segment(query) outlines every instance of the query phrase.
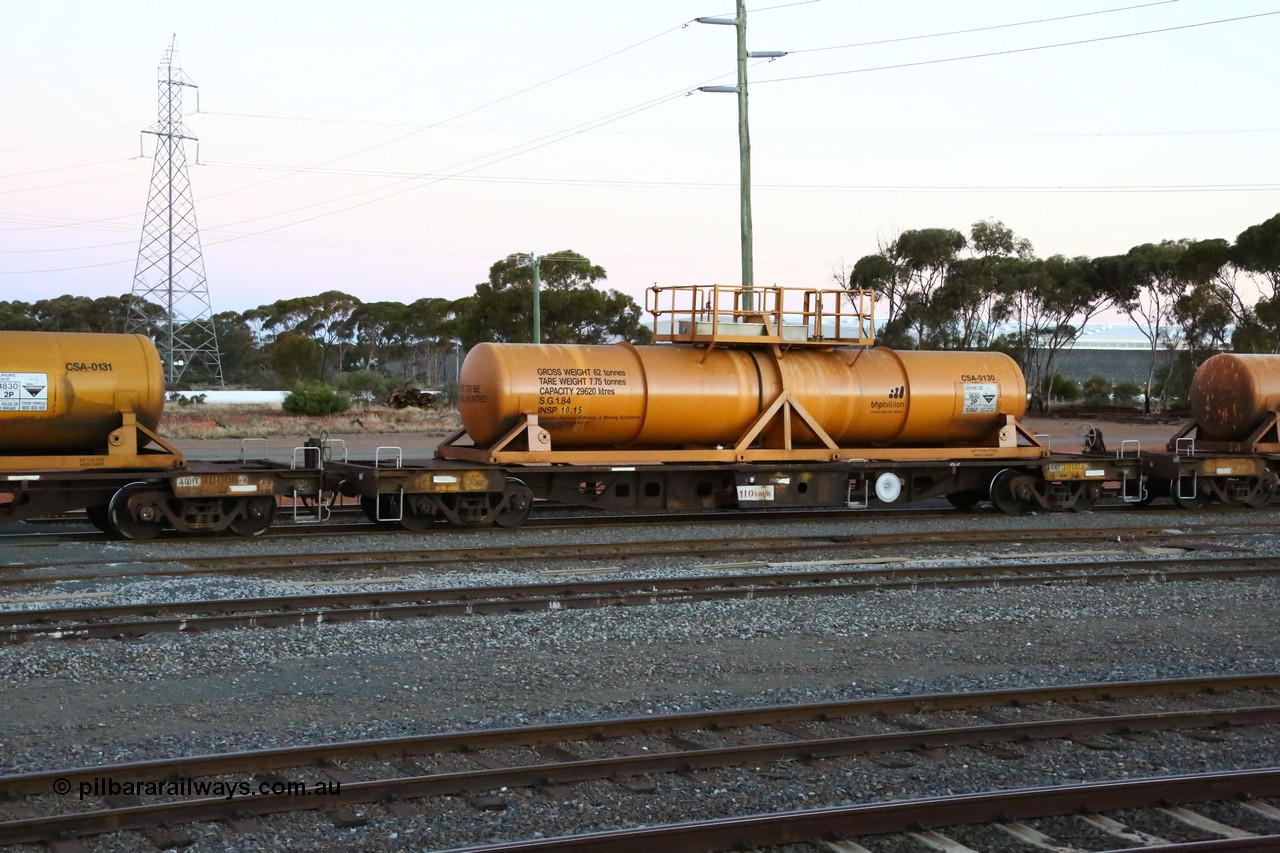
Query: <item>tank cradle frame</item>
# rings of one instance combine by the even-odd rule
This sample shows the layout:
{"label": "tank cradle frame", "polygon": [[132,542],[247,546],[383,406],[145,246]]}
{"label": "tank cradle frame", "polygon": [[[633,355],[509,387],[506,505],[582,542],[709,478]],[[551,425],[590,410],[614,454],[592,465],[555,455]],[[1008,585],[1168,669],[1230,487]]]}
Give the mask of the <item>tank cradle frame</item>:
{"label": "tank cradle frame", "polygon": [[0,455],[0,472],[108,470],[131,469],[154,470],[173,470],[185,467],[186,462],[182,453],[158,435],[137,421],[136,413],[131,408],[119,412],[122,424],[108,434],[105,452],[76,454]]}
{"label": "tank cradle frame", "polygon": [[[679,463],[745,463],[875,461],[937,461],[990,459],[1013,460],[1036,460],[1049,456],[1049,450],[1012,415],[1003,415],[1005,423],[992,432],[986,441],[958,447],[838,447],[797,401],[792,400],[785,390],[732,447],[681,449],[596,449],[554,450],[550,434],[538,424],[538,415],[526,412],[523,420],[490,446],[478,446],[459,443],[467,437],[464,430],[456,430],[439,444],[436,458],[496,465],[528,465],[551,464],[608,465]],[[795,421],[802,423],[824,442],[823,448],[796,448],[790,445]],[[765,428],[777,421],[783,438],[780,447],[751,446]]]}

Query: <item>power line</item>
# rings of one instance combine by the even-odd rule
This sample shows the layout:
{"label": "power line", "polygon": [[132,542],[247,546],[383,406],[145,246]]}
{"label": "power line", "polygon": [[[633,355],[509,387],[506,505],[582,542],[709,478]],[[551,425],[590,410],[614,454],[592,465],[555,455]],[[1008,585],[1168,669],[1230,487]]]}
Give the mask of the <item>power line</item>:
{"label": "power line", "polygon": [[[399,173],[335,170],[326,174],[391,177],[450,180],[462,182],[577,186],[723,189],[737,187],[735,183],[697,181],[691,182],[663,180],[648,181],[607,178],[594,179],[574,178],[552,178],[508,176]],[[786,184],[758,182],[752,185],[762,189],[795,190],[813,190],[817,189],[850,190],[880,189],[942,191],[951,189],[1022,190],[1046,190],[1055,188],[1034,186],[1022,187],[1000,186],[966,187],[947,187],[943,185],[846,185],[826,183],[818,184],[791,183]],[[290,167],[259,164],[213,163],[205,164],[212,167],[263,169],[286,169]],[[1248,184],[1219,184],[1194,186],[1269,188],[1280,186],[1277,181]],[[1149,185],[1127,185],[1127,189],[1147,189],[1156,190],[1192,186],[1175,184],[1153,184]]]}
{"label": "power line", "polygon": [[127,129],[131,129],[135,126],[131,124],[125,126],[96,131],[91,132],[68,137],[4,149],[0,149],[0,153],[7,153],[41,147],[105,134],[118,132]]}
{"label": "power line", "polygon": [[789,50],[788,54],[794,54],[857,48],[976,33],[1101,15],[1175,3],[1180,0],[1155,0],[1157,1],[1135,5],[1053,17],[934,33],[877,40],[850,44],[793,50]]}
{"label": "power line", "polygon": [[[670,28],[601,57],[540,82],[458,114],[426,126],[417,127],[412,131],[389,140],[334,158],[327,160],[313,166],[296,169],[292,174],[296,174],[322,167],[401,140],[425,130],[433,128],[466,116],[533,90],[542,86],[626,52],[687,26],[689,22]],[[258,187],[291,176],[281,175],[270,179],[206,197],[206,201],[226,195]],[[118,216],[89,221],[83,224],[94,224],[111,222],[134,217],[135,212]],[[8,231],[43,230],[61,226],[53,223],[45,225],[39,225],[15,229],[0,229]],[[290,211],[284,211],[273,215],[283,215],[300,209],[295,209]],[[227,113],[224,115],[245,115],[241,114]]]}
{"label": "power line", "polygon": [[[340,208],[254,232],[209,242],[208,246],[247,239],[351,210],[391,198],[422,187],[432,185],[549,145],[582,132],[579,128],[590,128],[622,119],[686,95],[686,88],[681,88],[675,92],[651,101],[619,111],[522,146],[475,158],[449,168],[453,168],[478,160],[485,161],[450,174],[437,177],[411,176],[383,186],[291,210],[221,225],[207,231],[223,229],[303,210],[384,189],[411,181],[417,182],[412,186]],[[119,265],[130,261],[123,260],[51,269],[13,271],[0,271],[0,275],[30,275],[73,271]]]}
{"label": "power line", "polygon": [[[403,140],[425,131],[483,110],[524,94],[634,49],[684,27],[687,23],[663,31],[601,57],[481,105],[424,126],[418,127],[408,132],[392,138],[308,167],[297,170],[294,174],[329,165]],[[223,195],[257,187],[278,180],[283,179],[291,175],[282,175],[277,177],[219,194]]]}
{"label": "power line", "polygon": [[119,158],[108,160],[54,167],[29,171],[0,175],[0,179],[6,179],[18,177],[23,177],[53,172],[106,165],[123,162],[130,162],[136,158]]}
{"label": "power line", "polygon": [[0,195],[7,195],[46,190],[78,185],[136,177],[135,173],[103,176],[59,183],[30,187],[26,187],[7,190],[0,190]]}
{"label": "power line", "polygon": [[1280,10],[1232,18],[1222,19],[1150,30],[1035,46],[936,59],[862,68],[753,81],[753,85],[793,81],[923,66],[1060,48],[1176,31],[1259,18],[1280,14]]}

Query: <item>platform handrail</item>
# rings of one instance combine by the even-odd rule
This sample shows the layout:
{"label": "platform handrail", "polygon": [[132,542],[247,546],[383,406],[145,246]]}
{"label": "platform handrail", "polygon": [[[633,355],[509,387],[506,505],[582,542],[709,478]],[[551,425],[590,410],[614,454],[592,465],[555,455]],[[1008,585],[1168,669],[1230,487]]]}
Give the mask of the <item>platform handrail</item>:
{"label": "platform handrail", "polygon": [[254,457],[255,460],[266,460],[268,456],[268,442],[266,438],[256,437],[242,438],[241,443],[241,456],[240,460],[242,464],[248,462],[250,458],[248,455],[250,442],[257,443],[261,443],[262,452],[260,457]]}
{"label": "platform handrail", "polygon": [[862,290],[791,288],[776,286],[747,288],[721,285],[690,285],[669,287],[653,286],[646,293],[646,309],[652,318],[654,339],[658,341],[711,344],[805,346],[870,346],[874,344],[874,292]]}
{"label": "platform handrail", "polygon": [[403,452],[401,447],[397,446],[380,446],[375,449],[375,468],[381,468],[383,463],[383,451],[387,451],[387,455],[388,461],[394,461],[394,465],[390,466],[395,469],[399,469],[403,467]]}
{"label": "platform handrail", "polygon": [[[312,467],[317,468],[321,467],[322,459],[321,448],[313,445],[294,446],[291,457],[291,469],[295,470]],[[315,455],[315,465],[308,465],[308,460],[311,454]]]}

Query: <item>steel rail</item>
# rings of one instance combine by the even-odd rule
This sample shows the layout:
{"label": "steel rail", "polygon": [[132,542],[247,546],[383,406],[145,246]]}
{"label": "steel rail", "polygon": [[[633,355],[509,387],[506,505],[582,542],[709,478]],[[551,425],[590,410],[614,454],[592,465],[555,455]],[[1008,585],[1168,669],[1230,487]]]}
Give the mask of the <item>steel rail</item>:
{"label": "steel rail", "polygon": [[[1242,525],[1182,525],[1177,531],[1163,527],[1049,528],[1000,531],[980,530],[856,534],[828,533],[774,537],[633,541],[629,542],[522,545],[488,545],[447,549],[297,553],[287,552],[265,555],[157,556],[119,561],[128,565],[121,570],[84,572],[85,561],[31,562],[0,565],[0,584],[28,584],[70,580],[127,578],[143,576],[194,576],[210,574],[261,573],[425,567],[458,564],[492,564],[562,560],[587,560],[677,557],[718,558],[727,554],[755,556],[763,552],[797,553],[830,552],[854,547],[861,554],[902,547],[973,543],[996,535],[1021,542],[1134,540],[1152,538],[1168,541],[1245,535],[1274,530],[1274,522]],[[39,570],[81,568],[80,572],[43,573]],[[134,572],[128,566],[156,567]]]}
{"label": "steel rail", "polygon": [[[959,826],[968,826],[1078,814],[1277,796],[1280,792],[1280,768],[1256,769],[1000,791],[758,815],[467,847],[473,853],[525,853],[585,850],[603,853],[651,853],[656,849],[674,853],[745,849],[837,838],[853,838]],[[1185,847],[1181,849],[1275,850],[1280,836],[1270,835],[1238,840],[1231,846]]]}
{"label": "steel rail", "polygon": [[0,645],[39,639],[133,638],[153,633],[271,627],[361,621],[386,621],[440,616],[657,605],[669,603],[862,594],[873,591],[975,588],[1139,582],[1180,582],[1267,577],[1280,573],[1280,556],[1201,559],[1190,558],[965,566],[903,567],[613,580],[321,594],[0,611]]}
{"label": "steel rail", "polygon": [[[504,787],[533,787],[664,773],[685,772],[793,759],[808,760],[866,754],[1060,738],[1271,724],[1280,721],[1280,705],[1172,713],[1164,712],[945,728],[922,731],[800,739],[790,741],[685,749],[597,759],[580,759],[375,780],[343,782],[340,790],[322,799],[292,794],[269,794],[233,800],[219,796],[0,822],[0,843],[12,844],[113,831],[142,829],[180,821],[221,819],[234,814],[263,814],[410,798],[478,793]],[[70,782],[65,774],[57,782],[65,786]],[[190,773],[189,766],[179,766],[178,773]],[[107,768],[109,778],[116,779],[114,772]]]}
{"label": "steel rail", "polygon": [[[1212,537],[1274,532],[1274,521],[1236,521],[1223,525],[1196,518],[1196,523],[1179,524],[1176,529],[1146,521],[1142,524],[1077,528],[1017,528],[994,530],[965,528],[948,530],[865,533],[849,533],[845,527],[809,534],[784,534],[776,538],[798,543],[825,542],[863,546],[919,546],[923,544],[965,544],[977,537],[1008,536],[1029,542],[1125,537],[1144,538],[1154,537],[1169,538]],[[499,551],[537,553],[543,549],[557,546],[483,546],[456,548],[398,548],[393,551],[327,551],[304,553],[289,551],[270,555],[272,561],[352,561],[362,557],[384,560],[430,557],[460,558],[495,549]],[[711,543],[733,548],[740,538],[717,539],[650,539],[640,543],[578,544],[581,554],[645,544]],[[0,567],[5,571],[28,569],[55,569],[59,567],[84,565],[82,560],[60,560],[39,562],[17,562]],[[245,560],[242,556],[196,556],[187,554],[193,564],[205,566],[230,564]],[[175,561],[173,556],[131,557],[132,564],[162,564]],[[216,539],[181,539],[170,543],[148,540],[147,544],[216,544]],[[467,534],[486,533],[485,528],[460,529]],[[413,532],[425,539],[433,539],[435,533]],[[718,524],[720,519],[703,519],[700,524]],[[518,537],[521,532],[497,532],[489,529],[488,533],[505,533]]]}
{"label": "steel rail", "polygon": [[165,778],[184,773],[190,776],[209,776],[316,765],[326,760],[347,761],[364,758],[467,751],[588,740],[607,740],[628,736],[825,721],[851,718],[981,710],[999,707],[1026,707],[1049,704],[1228,694],[1241,691],[1280,691],[1280,672],[1254,674],[1112,682],[1099,682],[939,694],[925,694],[690,712],[508,728],[485,729],[311,745],[23,773],[0,776],[0,797],[10,798],[47,793],[56,779],[65,778],[73,784],[107,774],[120,781]]}

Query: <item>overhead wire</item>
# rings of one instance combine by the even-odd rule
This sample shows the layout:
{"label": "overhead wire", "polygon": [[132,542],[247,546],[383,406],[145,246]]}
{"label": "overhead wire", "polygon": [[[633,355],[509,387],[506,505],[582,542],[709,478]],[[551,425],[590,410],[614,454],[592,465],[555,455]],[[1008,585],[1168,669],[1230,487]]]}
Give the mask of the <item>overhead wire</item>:
{"label": "overhead wire", "polygon": [[814,48],[788,50],[787,54],[796,54],[874,46],[968,34],[1082,18],[1170,4],[1181,0],[1156,0],[1147,3],[1031,20],[925,34]]}
{"label": "overhead wire", "polygon": [[[551,133],[539,139],[470,159],[446,168],[448,174],[428,173],[407,176],[390,184],[301,207],[223,225],[209,230],[217,230],[289,214],[383,190],[408,182],[415,182],[414,185],[334,210],[246,234],[215,241],[211,245],[251,238],[347,211],[400,195],[419,188],[454,179],[463,180],[471,172],[503,161],[653,108],[688,93],[685,88],[678,91],[564,130]],[[955,57],[843,71],[758,80],[756,84],[780,82],[958,61],[1057,48],[1174,31],[1275,15],[1280,12],[1268,12],[1252,15],[1109,36]],[[312,166],[299,168],[289,173],[212,196],[223,195],[272,182],[294,174],[310,171],[320,171],[325,166],[397,141],[476,112],[587,68],[686,26],[688,23],[669,29],[620,50],[488,103],[424,127],[417,127],[408,133]],[[1231,185],[1115,187],[1065,188],[927,187],[864,187],[860,189],[933,192],[943,191],[998,192],[1116,192],[1237,191],[1274,189],[1275,184]],[[863,46],[871,44],[963,34],[985,30],[998,29],[1168,4],[1179,0],[1161,0],[1155,2],[1073,15],[978,28],[859,44],[791,51],[795,53]],[[23,274],[65,271],[128,263],[128,260],[50,270],[27,271]],[[817,1],[803,0],[799,2],[766,8],[780,8]],[[463,170],[459,167],[470,163],[477,163]],[[599,183],[620,184],[616,180]],[[15,272],[0,272],[0,274],[20,274]],[[762,189],[771,187],[760,184]]]}
{"label": "overhead wire", "polygon": [[752,81],[752,85],[786,82],[931,65],[1008,55],[1111,41],[1127,38],[1158,34],[1279,15],[1280,10],[1249,15],[1121,34],[1068,41],[1035,46],[994,51],[935,59],[891,64],[839,71],[824,72]]}
{"label": "overhead wire", "polygon": [[[225,192],[205,197],[202,201],[272,182],[296,174],[325,166],[401,140],[431,128],[466,116],[523,94],[638,47],[686,26],[688,22],[668,29],[599,58],[512,93],[433,124],[417,128],[407,133],[338,157],[327,160],[314,166],[298,169],[291,173]],[[415,186],[339,209],[249,234],[210,243],[212,245],[255,236],[343,212],[396,196],[417,188],[420,184]],[[575,135],[579,125],[565,131],[561,131],[522,146],[513,146],[485,156],[491,157],[510,151],[514,152],[490,162],[482,163],[464,171],[471,171],[541,147],[563,138]],[[210,230],[233,227],[250,222],[281,216],[307,209],[323,204],[328,204],[398,185],[415,178],[405,178],[392,184],[289,210],[218,226]],[[683,88],[676,93],[656,99],[593,121],[598,122],[595,126],[617,120],[654,107],[687,93]],[[0,275],[27,274],[38,274],[69,271],[130,263],[133,259],[47,270],[21,271],[0,271]],[[465,161],[447,168],[453,169],[484,157]],[[427,183],[436,183],[447,178],[438,178]],[[110,218],[98,221],[111,221]]]}
{"label": "overhead wire", "polygon": [[427,125],[418,127],[406,133],[319,163],[311,167],[304,167],[288,175],[283,175],[243,187],[237,188],[205,198],[213,198],[257,187],[298,174],[378,149],[483,110],[532,91],[541,87],[632,50],[682,28],[683,24],[668,29],[586,63],[481,105]]}

